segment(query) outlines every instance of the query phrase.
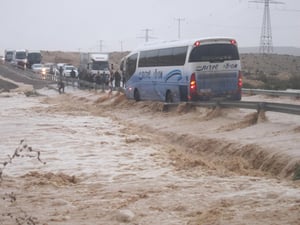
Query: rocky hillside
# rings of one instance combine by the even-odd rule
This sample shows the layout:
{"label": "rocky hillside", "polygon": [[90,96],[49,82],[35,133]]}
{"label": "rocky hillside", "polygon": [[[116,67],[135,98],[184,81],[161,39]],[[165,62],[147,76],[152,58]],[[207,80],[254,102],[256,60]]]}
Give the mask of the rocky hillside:
{"label": "rocky hillside", "polygon": [[246,87],[277,89],[295,88],[300,89],[300,56],[283,55],[275,54],[268,55],[256,54],[241,54],[241,61],[243,70],[244,78],[244,83]]}

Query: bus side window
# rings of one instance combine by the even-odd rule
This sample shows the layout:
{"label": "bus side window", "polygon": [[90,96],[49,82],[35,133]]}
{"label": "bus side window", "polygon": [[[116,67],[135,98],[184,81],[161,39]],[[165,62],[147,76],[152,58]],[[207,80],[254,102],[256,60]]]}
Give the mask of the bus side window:
{"label": "bus side window", "polygon": [[158,65],[159,58],[158,57],[158,50],[149,50],[147,51],[141,51],[139,59],[138,67],[153,67]]}
{"label": "bus side window", "polygon": [[138,67],[146,67],[147,65],[147,51],[141,51],[140,54],[139,58]]}
{"label": "bus side window", "polygon": [[128,57],[127,61],[126,62],[126,78],[127,78],[126,80],[130,79],[130,78],[134,73],[136,69],[137,61],[137,55],[139,54],[135,53],[137,54],[134,54]]}
{"label": "bus side window", "polygon": [[173,48],[166,48],[164,49],[160,49],[159,52],[159,56],[158,65],[161,66],[171,66],[173,63]]}
{"label": "bus side window", "polygon": [[173,49],[173,58],[174,56],[173,61],[174,59],[173,64],[174,65],[178,65],[176,66],[184,65],[185,63],[187,52],[187,46],[183,46],[185,47],[177,47]]}
{"label": "bus side window", "polygon": [[150,67],[154,67],[158,65],[158,50],[149,50],[151,51],[147,51],[147,66]]}

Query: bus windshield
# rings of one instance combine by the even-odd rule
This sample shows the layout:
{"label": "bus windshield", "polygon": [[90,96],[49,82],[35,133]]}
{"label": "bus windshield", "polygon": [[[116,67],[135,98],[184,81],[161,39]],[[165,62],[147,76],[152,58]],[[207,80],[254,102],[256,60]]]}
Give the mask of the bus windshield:
{"label": "bus windshield", "polygon": [[197,47],[193,48],[190,55],[189,62],[223,62],[229,60],[239,60],[239,56],[238,51],[236,46],[231,44],[210,44],[208,45],[201,45]]}
{"label": "bus windshield", "polygon": [[13,52],[7,52],[5,56],[5,60],[7,61],[11,61],[13,58]]}
{"label": "bus windshield", "polygon": [[92,70],[108,70],[109,66],[107,61],[93,61],[92,66]]}
{"label": "bus windshield", "polygon": [[19,59],[26,59],[26,55],[27,57],[26,52],[16,52],[16,58]]}
{"label": "bus windshield", "polygon": [[40,62],[42,57],[41,54],[42,53],[28,53],[28,60],[35,62]]}

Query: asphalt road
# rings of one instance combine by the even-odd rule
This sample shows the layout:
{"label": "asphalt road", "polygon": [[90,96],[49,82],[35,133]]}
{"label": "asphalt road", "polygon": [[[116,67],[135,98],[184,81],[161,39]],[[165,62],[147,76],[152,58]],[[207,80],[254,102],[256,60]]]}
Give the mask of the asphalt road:
{"label": "asphalt road", "polygon": [[[7,78],[16,82],[21,83],[32,85],[34,89],[40,89],[54,83],[53,81],[44,80],[40,79],[39,78],[38,76],[29,71],[26,71],[12,67],[11,65],[1,64],[0,65],[0,75],[3,77]],[[0,89],[8,90],[13,89],[17,87],[15,84],[8,82],[0,78]]]}

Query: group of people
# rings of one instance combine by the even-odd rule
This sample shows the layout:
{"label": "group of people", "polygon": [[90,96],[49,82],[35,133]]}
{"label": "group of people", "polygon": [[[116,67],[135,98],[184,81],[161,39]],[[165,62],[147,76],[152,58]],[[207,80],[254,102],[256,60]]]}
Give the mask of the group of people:
{"label": "group of people", "polygon": [[91,83],[95,83],[97,85],[101,85],[110,86],[118,88],[120,87],[124,87],[125,81],[124,77],[120,71],[118,70],[110,70],[110,72],[109,73],[105,72],[101,73],[99,72],[96,74],[92,74],[85,72],[84,71],[79,74],[79,79],[87,81]]}
{"label": "group of people", "polygon": [[[93,74],[83,71],[79,74],[78,79],[86,81],[90,83],[93,83],[99,86],[102,86],[103,90],[109,88],[110,92],[115,88],[117,89],[123,87],[125,87],[125,78],[119,70],[110,70],[110,72],[109,73],[105,72],[101,73]],[[58,81],[58,89],[59,93],[64,93],[65,83],[64,85],[62,71],[59,70],[60,74]],[[75,73],[75,71],[72,75],[72,70],[70,76],[72,78],[76,78]]]}
{"label": "group of people", "polygon": [[[104,90],[108,86],[111,94],[112,91],[114,87],[115,88],[125,87],[125,76],[118,70],[113,71],[113,65],[111,65],[111,68],[110,73],[103,73],[91,74],[84,71],[80,72],[78,76],[79,80],[83,80],[87,81],[91,83],[95,83],[97,85],[102,85]],[[64,93],[65,83],[64,85],[63,78],[63,69],[64,68],[60,67],[59,70],[58,89],[59,93]],[[72,70],[70,74],[71,79],[72,78],[76,78],[76,75],[74,70]]]}
{"label": "group of people", "polygon": [[[59,74],[58,85],[58,89],[59,93],[64,93],[65,85],[62,78],[63,76],[63,68],[62,65],[59,69]],[[70,73],[70,77],[74,79],[76,78],[76,73],[74,69],[72,69]]]}
{"label": "group of people", "polygon": [[107,86],[113,86],[118,88],[119,87],[123,86],[124,82],[124,79],[122,79],[122,76],[120,72],[118,71],[112,72],[114,71],[110,71],[110,73],[100,73],[94,74],[84,73],[84,72],[79,74],[79,78],[80,80],[84,80],[92,83],[96,83],[97,85],[101,85],[103,84]]}
{"label": "group of people", "polygon": [[118,70],[118,69],[114,71],[114,67],[112,63],[111,65],[111,68],[109,78],[109,82],[108,80],[109,84],[108,85],[112,87],[113,87],[113,86],[117,88],[121,87],[121,80],[122,82],[122,87],[124,87],[125,81],[125,77],[123,73]]}

